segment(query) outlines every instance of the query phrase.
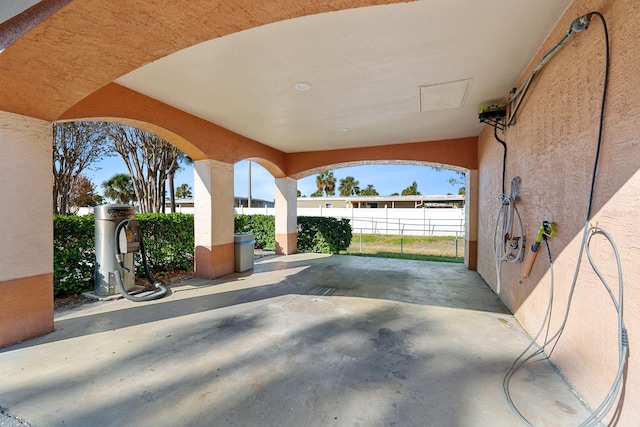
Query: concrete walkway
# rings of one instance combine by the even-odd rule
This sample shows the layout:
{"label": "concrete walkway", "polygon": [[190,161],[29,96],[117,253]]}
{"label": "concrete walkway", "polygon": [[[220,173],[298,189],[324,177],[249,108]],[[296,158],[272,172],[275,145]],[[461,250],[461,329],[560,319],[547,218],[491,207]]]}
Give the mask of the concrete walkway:
{"label": "concrete walkway", "polygon": [[[478,275],[457,264],[306,254],[291,256],[263,258],[257,262],[253,274],[238,273],[213,281],[194,279],[172,286],[172,295],[150,303],[134,303],[124,300],[94,304],[77,312],[66,313],[56,319],[56,332],[0,350],[0,406],[7,426],[18,417],[33,426],[481,426],[523,426],[508,406],[502,390],[503,374],[530,339]],[[513,400],[535,425],[558,426],[576,425],[589,414],[557,372],[545,361],[522,370],[513,380]]]}

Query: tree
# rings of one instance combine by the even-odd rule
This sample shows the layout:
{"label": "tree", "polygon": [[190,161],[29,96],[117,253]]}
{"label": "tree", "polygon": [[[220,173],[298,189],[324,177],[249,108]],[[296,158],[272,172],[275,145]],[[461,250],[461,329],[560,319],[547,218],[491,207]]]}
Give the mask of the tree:
{"label": "tree", "polygon": [[136,195],[131,177],[127,174],[120,173],[113,176],[108,180],[102,183],[102,186],[104,190],[105,197],[109,198],[117,203],[129,204],[136,201]]}
{"label": "tree", "polygon": [[297,193],[297,198],[303,197],[302,196],[302,194],[300,190],[298,188]]}
{"label": "tree", "polygon": [[322,190],[317,190],[317,191],[311,194],[310,197],[322,197],[323,195],[323,194]]}
{"label": "tree", "polygon": [[[174,182],[175,173],[181,169],[180,163],[192,164],[193,160],[188,156],[176,147],[172,146],[171,148],[174,160],[173,164],[169,168],[167,174],[167,178],[170,191],[170,212],[175,214],[175,200],[176,196],[180,198],[176,193]],[[189,195],[184,197],[191,197],[191,191],[189,188]],[[165,199],[164,194],[162,199]],[[164,203],[163,206],[164,209]]]}
{"label": "tree", "polygon": [[107,136],[105,124],[100,122],[67,122],[53,124],[53,212],[64,215],[69,213],[71,190],[74,183],[85,169],[103,157],[110,154],[110,147],[106,144]]}
{"label": "tree", "polygon": [[418,190],[418,186],[416,181],[412,181],[414,182],[408,187],[403,190],[401,194],[404,196],[409,195],[421,195],[421,194]]}
{"label": "tree", "polygon": [[357,195],[360,193],[359,182],[355,180],[355,178],[351,176],[348,176],[343,179],[340,179],[339,188],[340,196],[348,196]]}
{"label": "tree", "polygon": [[84,175],[79,175],[74,180],[69,192],[68,198],[67,213],[76,214],[80,207],[94,206],[103,202],[103,198],[98,194],[96,194],[95,187],[88,177]]}
{"label": "tree", "polygon": [[448,181],[452,186],[461,185],[463,186],[459,188],[458,193],[460,195],[465,195],[466,193],[466,180],[465,173],[457,171],[456,170],[456,175],[458,175],[454,178],[450,178]]}
{"label": "tree", "polygon": [[[317,187],[318,191],[315,194],[319,192],[321,197],[323,192],[327,196],[331,196],[335,195],[335,186],[336,180],[333,172],[329,171],[324,171],[317,175],[316,180]],[[317,195],[312,197],[318,197]]]}
{"label": "tree", "polygon": [[359,195],[362,196],[378,196],[379,194],[375,189],[373,185],[372,184],[368,184],[366,188],[360,191]]}
{"label": "tree", "polygon": [[165,185],[170,170],[174,169],[178,163],[177,156],[178,152],[171,144],[159,137],[137,128],[112,123],[109,128],[109,133],[113,140],[116,152],[123,158],[132,180],[134,190],[141,212],[162,212],[165,202]]}
{"label": "tree", "polygon": [[183,183],[176,189],[175,194],[176,197],[184,199],[187,198],[191,198],[192,196],[192,191],[188,184],[184,183]]}

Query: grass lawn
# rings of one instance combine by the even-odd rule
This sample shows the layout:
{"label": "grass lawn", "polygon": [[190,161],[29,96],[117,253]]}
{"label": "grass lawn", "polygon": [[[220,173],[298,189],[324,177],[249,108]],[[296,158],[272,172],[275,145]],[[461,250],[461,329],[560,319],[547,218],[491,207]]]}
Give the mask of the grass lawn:
{"label": "grass lawn", "polygon": [[350,255],[419,260],[462,263],[464,259],[464,239],[459,237],[456,242],[455,236],[407,236],[372,234],[355,234],[349,247],[345,253]]}

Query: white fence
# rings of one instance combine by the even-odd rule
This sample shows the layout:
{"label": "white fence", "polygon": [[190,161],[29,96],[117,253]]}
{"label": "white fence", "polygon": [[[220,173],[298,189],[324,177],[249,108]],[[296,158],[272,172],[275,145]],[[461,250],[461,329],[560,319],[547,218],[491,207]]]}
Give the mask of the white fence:
{"label": "white fence", "polygon": [[[354,233],[404,235],[439,236],[450,236],[463,237],[465,228],[465,211],[461,208],[371,208],[297,208],[297,216],[313,216],[343,218],[349,219]],[[234,209],[234,213],[251,215],[256,214],[275,215],[275,208],[250,208],[240,207]],[[175,210],[178,212],[194,214],[194,209],[190,207]],[[92,213],[92,207],[89,212],[78,212],[79,215]]]}
{"label": "white fence", "polygon": [[[455,236],[460,237],[464,236],[465,224],[465,216],[464,209],[458,208],[424,208],[420,209],[398,208],[297,208],[297,216],[313,216],[343,218],[350,219],[353,233],[376,234],[411,235],[434,236]],[[251,215],[256,214],[275,215],[275,208],[242,208],[235,208],[235,213]]]}

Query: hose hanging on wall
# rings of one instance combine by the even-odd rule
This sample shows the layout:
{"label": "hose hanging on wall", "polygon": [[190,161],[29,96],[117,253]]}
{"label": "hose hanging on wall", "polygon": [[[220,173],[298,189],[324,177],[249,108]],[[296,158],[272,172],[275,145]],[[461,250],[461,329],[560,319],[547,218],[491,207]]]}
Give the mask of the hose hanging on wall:
{"label": "hose hanging on wall", "polygon": [[501,206],[496,221],[494,232],[494,255],[496,263],[496,272],[497,280],[496,293],[500,294],[501,288],[501,270],[503,262],[513,263],[522,261],[524,253],[525,240],[523,224],[516,205],[519,200],[520,188],[520,177],[517,176],[512,179],[511,186],[511,191],[508,196],[503,193],[499,195],[501,202]]}
{"label": "hose hanging on wall", "polygon": [[[512,376],[528,361],[539,355],[543,358],[549,358],[558,342],[566,326],[572,303],[573,297],[577,284],[582,259],[585,253],[592,268],[609,295],[617,315],[618,337],[617,335],[618,365],[615,377],[607,393],[600,404],[587,419],[581,423],[579,427],[587,427],[599,425],[613,408],[624,383],[624,374],[628,359],[629,346],[628,335],[623,317],[623,277],[620,256],[616,245],[611,235],[605,230],[598,226],[591,226],[590,222],[593,204],[593,200],[603,136],[604,115],[608,89],[610,56],[608,31],[606,21],[603,15],[598,12],[592,12],[573,21],[568,36],[578,27],[580,31],[587,28],[592,14],[596,16],[602,21],[605,45],[605,69],[599,121],[598,135],[583,236],[562,322],[558,329],[540,347],[527,357],[524,357],[536,343],[544,329],[549,327],[551,308],[553,304],[554,282],[553,261],[546,237],[544,240],[548,250],[549,258],[551,281],[548,306],[540,330],[532,339],[529,345],[510,366],[503,379],[503,389],[508,402],[512,409],[527,425],[532,426],[528,419],[516,408],[510,394],[509,386]],[[597,235],[603,236],[610,245],[616,262],[618,285],[618,295],[617,300],[603,275],[591,256],[590,245],[592,238]],[[561,46],[562,41],[542,59],[546,59]],[[548,355],[544,354],[546,348],[551,345]]]}

